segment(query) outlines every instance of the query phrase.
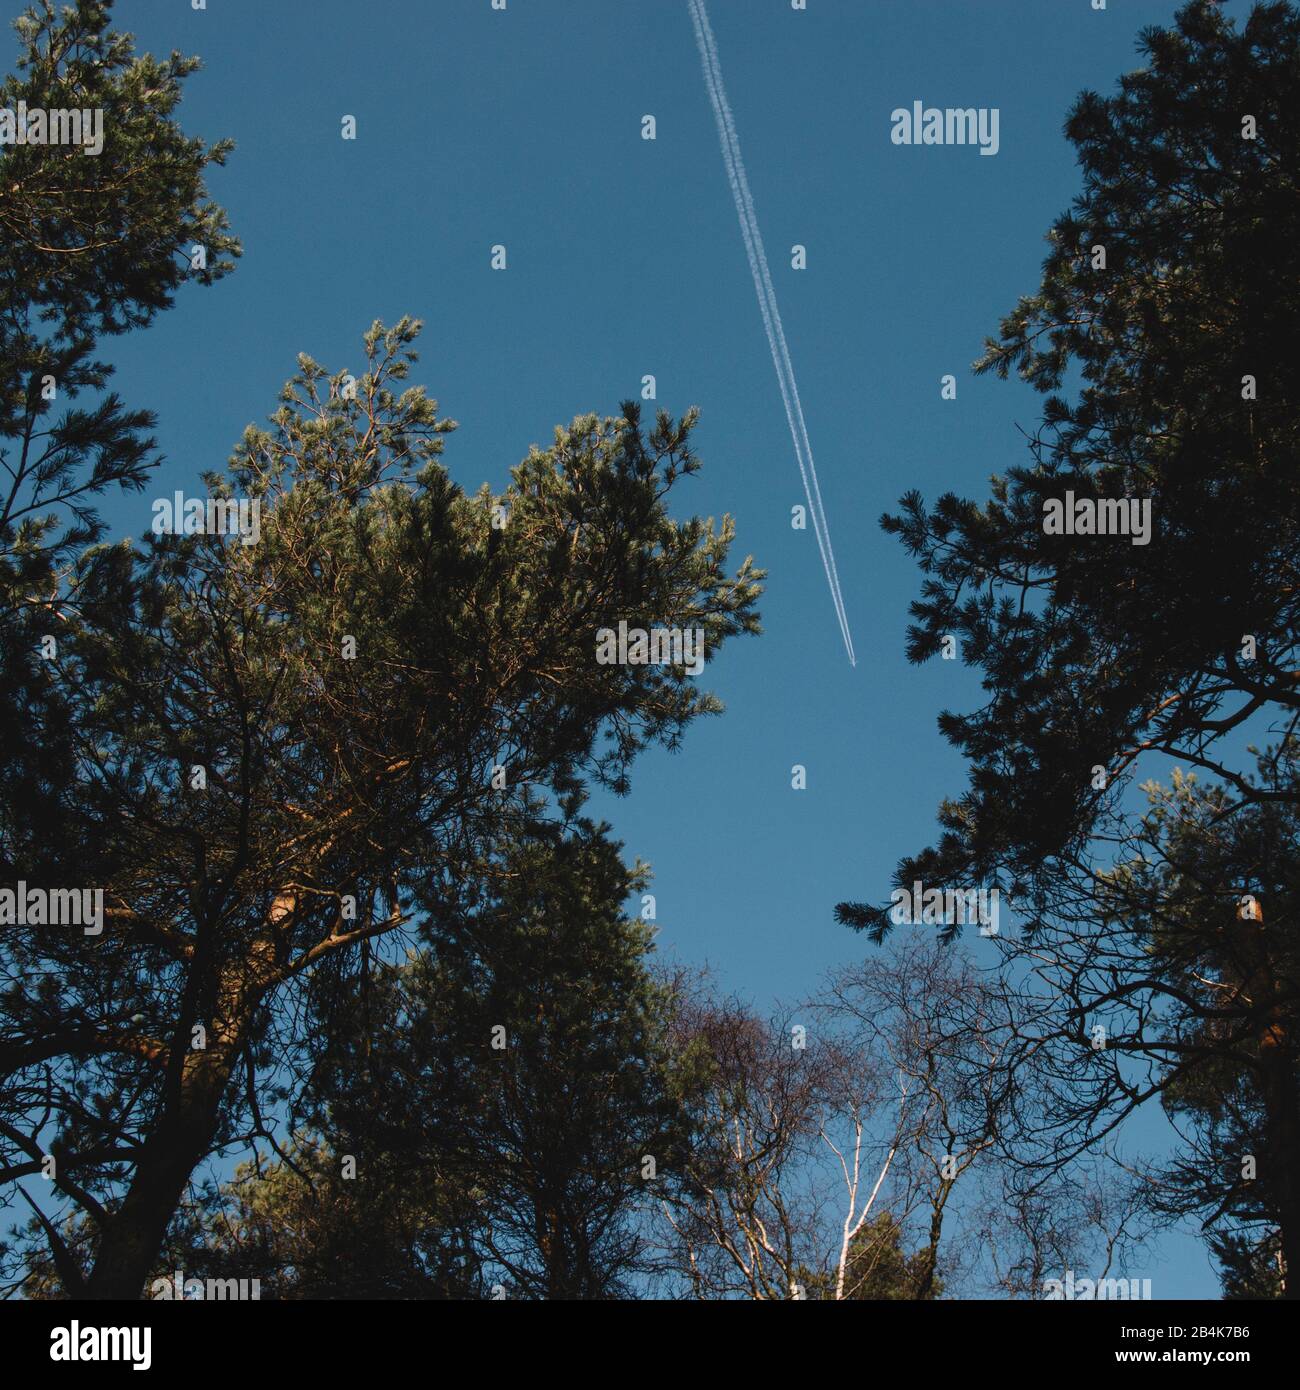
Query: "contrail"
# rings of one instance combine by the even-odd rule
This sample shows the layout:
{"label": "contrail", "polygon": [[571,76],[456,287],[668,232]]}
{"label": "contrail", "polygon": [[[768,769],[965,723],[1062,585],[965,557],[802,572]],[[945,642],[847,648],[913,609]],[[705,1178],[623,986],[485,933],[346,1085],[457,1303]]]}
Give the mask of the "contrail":
{"label": "contrail", "polygon": [[715,42],[703,0],[688,0],[708,93],[714,112],[722,151],[763,320],[822,561],[850,662],[857,665],[842,597],[812,453],[787,344],[722,75]]}

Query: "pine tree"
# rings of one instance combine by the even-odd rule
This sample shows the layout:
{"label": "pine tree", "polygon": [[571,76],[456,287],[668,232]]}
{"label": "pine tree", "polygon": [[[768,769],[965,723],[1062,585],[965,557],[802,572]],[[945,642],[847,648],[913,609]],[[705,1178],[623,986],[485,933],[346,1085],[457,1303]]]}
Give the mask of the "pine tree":
{"label": "pine tree", "polygon": [[[628,1296],[652,1267],[642,1230],[647,1210],[682,1165],[688,1125],[678,1090],[682,1081],[666,1043],[670,994],[651,969],[653,928],[623,912],[626,899],[646,885],[642,868],[627,869],[602,829],[578,819],[568,830],[542,825],[510,835],[425,925],[420,946],[364,975],[320,973],[313,986],[314,1023],[334,1041],[318,1065],[306,1103],[313,1139],[260,1176],[250,1169],[219,1194],[204,1223],[214,1243],[192,1247],[191,1268],[275,1271],[274,1290],[294,1297],[420,1296],[598,1299]],[[341,1180],[340,1157],[353,1159],[355,1176]]]}
{"label": "pine tree", "polygon": [[1276,1299],[1282,1295],[1282,1281],[1280,1277],[1280,1251],[1276,1237],[1271,1234],[1256,1242],[1238,1235],[1227,1234],[1211,1239],[1211,1247],[1220,1267],[1220,1277],[1224,1299],[1231,1301]]}
{"label": "pine tree", "polygon": [[[931,509],[913,492],[883,524],[917,558],[926,577],[907,637],[910,660],[928,660],[951,634],[982,675],[987,701],[973,713],[941,715],[940,731],[970,762],[969,787],[940,806],[938,843],[898,865],[899,887],[1001,886],[1033,941],[1021,963],[1045,988],[1024,998],[1025,1083],[1043,1086],[1054,1122],[1035,1162],[1067,1163],[1123,1113],[1179,1081],[1191,1052],[1168,1041],[1188,1013],[1183,973],[1210,933],[1228,928],[1234,903],[1260,866],[1243,863],[1204,893],[1202,924],[1182,957],[1164,939],[1149,956],[1167,904],[1138,893],[1110,869],[1138,861],[1151,836],[1126,807],[1125,792],[1143,759],[1162,754],[1213,779],[1222,790],[1224,822],[1300,802],[1290,755],[1243,767],[1235,740],[1271,721],[1288,736],[1298,710],[1300,502],[1296,382],[1289,370],[1300,250],[1296,176],[1300,123],[1293,96],[1300,46],[1300,10],[1286,0],[1255,4],[1239,28],[1212,0],[1190,0],[1169,27],[1142,33],[1143,68],[1122,78],[1115,95],[1082,94],[1065,124],[1082,168],[1082,192],[1052,227],[1040,288],[1007,317],[975,369],[1019,375],[1047,397],[1028,461],[996,479],[984,504],[945,494]],[[1045,523],[1054,505],[1072,501],[1150,501],[1149,543],[1123,535],[1058,534]],[[1297,1152],[1294,1053],[1276,1050],[1272,1150]],[[890,928],[887,907],[842,902],[839,920],[880,937]],[[1289,998],[1296,988],[1284,948],[1264,992]],[[1053,1066],[1032,1062],[1031,1033],[1054,1037]],[[1270,916],[1269,935],[1289,933],[1288,921]],[[1141,1063],[1138,1081],[1120,1066],[1125,1055]],[[1241,1043],[1231,1025],[1217,1052]],[[1291,1215],[1282,1240],[1300,1239]],[[1224,843],[1247,841],[1222,827]]]}
{"label": "pine tree", "polygon": [[[212,495],[253,499],[261,506],[258,544],[211,534],[160,537],[92,552],[78,570],[82,614],[51,668],[71,713],[81,750],[64,800],[78,843],[78,881],[104,885],[106,926],[98,939],[33,927],[6,933],[5,1024],[14,1112],[58,1115],[63,1196],[98,1218],[92,1266],[83,1287],[92,1296],[138,1297],[190,1175],[209,1153],[255,1130],[291,1077],[306,1075],[324,1040],[304,1030],[298,1009],[312,973],[362,959],[376,940],[437,909],[448,884],[464,881],[510,825],[542,803],[572,815],[588,782],[625,790],[632,758],[651,741],[675,745],[692,720],[721,706],[678,665],[603,665],[595,660],[598,630],[619,623],[701,627],[710,654],[733,635],[756,630],[757,574],[747,560],[730,579],[724,570],[733,524],[669,518],[666,493],[699,466],[688,442],[695,415],[642,430],[634,404],[618,419],[581,418],[519,464],[502,496],[463,494],[439,459],[448,423],[420,388],[405,387],[419,324],[407,320],[365,335],[365,371],[330,375],[305,356],[267,430],[249,429],[225,474],[208,478]],[[70,1289],[82,1278],[66,1260]]]}
{"label": "pine tree", "polygon": [[896,1218],[886,1209],[867,1223],[854,1242],[851,1252],[844,1297],[856,1301],[935,1299],[942,1295],[943,1281],[930,1275],[928,1251],[921,1250],[908,1254],[905,1248],[905,1233]]}
{"label": "pine tree", "polygon": [[[151,411],[130,408],[108,387],[113,367],[99,356],[102,340],[145,326],[190,282],[209,286],[231,269],[240,248],[204,184],[207,168],[225,163],[231,142],[208,144],[184,134],[174,118],[184,80],[198,68],[198,60],[174,53],[164,60],[134,53],[130,36],[110,30],[107,0],[82,0],[61,9],[44,0],[15,21],[21,45],[19,71],[0,82],[0,110],[75,108],[102,111],[103,150],[92,155],[75,146],[19,143],[0,144],[0,464],[6,476],[0,495],[0,702],[16,716],[0,723],[0,881],[13,882],[18,861],[40,851],[55,882],[60,856],[76,857],[77,846],[61,817],[61,791],[72,781],[70,716],[41,654],[43,643],[62,640],[79,601],[70,570],[83,548],[103,536],[95,499],[115,488],[140,489],[157,461]],[[202,268],[193,267],[198,246],[204,251]]]}

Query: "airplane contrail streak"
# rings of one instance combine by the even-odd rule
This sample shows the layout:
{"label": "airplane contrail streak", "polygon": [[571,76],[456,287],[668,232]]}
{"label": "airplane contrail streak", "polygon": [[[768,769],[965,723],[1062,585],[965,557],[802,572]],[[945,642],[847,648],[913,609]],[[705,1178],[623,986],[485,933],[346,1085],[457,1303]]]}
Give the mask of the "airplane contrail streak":
{"label": "airplane contrail streak", "polygon": [[856,661],[815,468],[812,451],[752,197],[723,80],[715,42],[703,0],[688,0],[709,98],[713,108],[726,169],[754,283],[818,546],[848,656],[854,666]]}

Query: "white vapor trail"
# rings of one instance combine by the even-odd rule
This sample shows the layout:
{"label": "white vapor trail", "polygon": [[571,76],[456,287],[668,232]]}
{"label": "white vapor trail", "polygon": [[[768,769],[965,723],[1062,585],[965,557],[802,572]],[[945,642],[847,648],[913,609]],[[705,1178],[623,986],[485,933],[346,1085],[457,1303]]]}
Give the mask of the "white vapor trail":
{"label": "white vapor trail", "polygon": [[850,663],[857,665],[809,440],[790,357],[734,123],[725,90],[715,42],[703,0],[688,0],[708,93],[714,112],[723,156],[775,369],[822,561]]}

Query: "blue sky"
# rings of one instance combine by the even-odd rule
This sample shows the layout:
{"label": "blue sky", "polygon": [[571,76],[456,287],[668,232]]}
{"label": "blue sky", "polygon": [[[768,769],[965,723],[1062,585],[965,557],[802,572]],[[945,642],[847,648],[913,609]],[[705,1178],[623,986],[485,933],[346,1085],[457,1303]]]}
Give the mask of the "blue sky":
{"label": "blue sky", "polygon": [[[662,944],[761,1005],[807,995],[825,971],[873,948],[832,920],[836,900],[886,897],[894,862],[930,841],[938,799],[964,785],[963,768],[934,727],[939,709],[973,704],[977,682],[957,662],[908,667],[902,637],[919,574],[877,519],[907,488],[984,495],[988,476],[1024,459],[1017,423],[1032,424],[1039,401],[1026,387],[968,374],[985,335],[1038,279],[1046,227],[1070,203],[1079,179],[1061,124],[1074,95],[1134,67],[1138,29],[1171,18],[1175,0],[1003,0],[807,0],[709,0],[709,9],[808,423],[858,662],[847,663],[812,533],[789,527],[802,491],[683,0],[511,0],[503,13],[484,0],[293,1],[213,0],[199,13],[185,0],[119,0],[116,21],[149,50],[199,53],[206,67],[188,82],[180,119],[189,132],[238,142],[228,166],[210,180],[246,250],[235,274],[212,291],[191,290],[154,327],[111,346],[126,401],[156,409],[166,461],[155,486],[105,510],[121,531],[145,532],[151,500],[222,466],[247,422],[265,418],[301,350],[333,370],[360,364],[359,336],[374,318],[425,320],[418,379],[459,424],[444,460],[463,487],[500,486],[532,441],[546,445],[555,424],[587,411],[611,414],[654,373],[661,406],[703,410],[695,441],[705,469],[678,490],[675,510],[737,516],[738,548],[769,570],[762,637],[733,643],[702,678],[727,701],[726,715],[694,726],[680,754],[646,756],[624,801],[598,804],[632,854],[653,863]],[[1000,151],[892,145],[889,112],[912,103],[1000,109]],[[1146,1269],[1161,1297],[1218,1295],[1201,1243],[1176,1233],[1162,1240]],[[942,374],[958,376],[957,401],[940,400]],[[793,763],[808,767],[808,790],[790,790]],[[807,246],[808,269],[790,269],[791,244]],[[491,270],[493,244],[507,246],[509,270]],[[344,114],[357,117],[357,140],[339,138]],[[641,140],[642,115],[656,116],[657,140]]]}

